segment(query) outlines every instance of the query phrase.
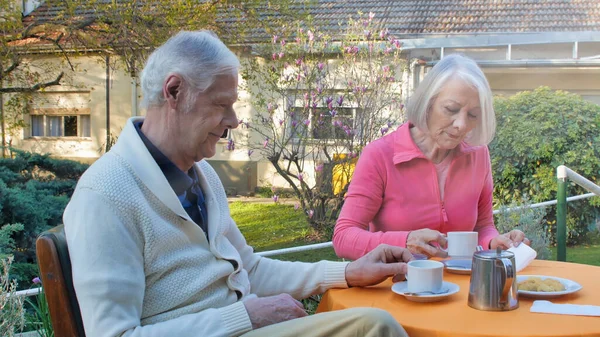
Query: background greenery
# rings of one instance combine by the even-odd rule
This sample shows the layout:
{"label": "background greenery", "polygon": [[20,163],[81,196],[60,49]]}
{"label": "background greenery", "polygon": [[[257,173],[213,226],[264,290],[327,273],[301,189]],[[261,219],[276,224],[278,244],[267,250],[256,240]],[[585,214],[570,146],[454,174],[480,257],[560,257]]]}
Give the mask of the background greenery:
{"label": "background greenery", "polygon": [[0,158],[0,255],[14,255],[14,261],[11,268],[11,276],[18,281],[19,289],[29,288],[32,279],[38,275],[35,252],[35,240],[41,232],[62,223],[62,214],[72,194],[78,179],[88,166],[77,162],[52,158],[47,155],[43,155],[13,150],[15,158]]}
{"label": "background greenery", "polygon": [[[547,87],[541,87],[533,91],[524,91],[510,97],[497,97],[494,102],[497,119],[497,134],[490,146],[495,187],[494,199],[498,206],[521,200],[524,196],[533,203],[555,199],[557,190],[556,169],[559,165],[565,165],[587,178],[596,183],[600,173],[600,106],[584,100],[577,95],[562,91],[554,91]],[[598,215],[598,197],[592,199],[568,203],[567,235],[569,244],[584,243],[586,233],[595,228]],[[546,228],[553,243],[556,229],[555,207],[550,207],[546,216]],[[571,183],[568,194],[573,195],[586,193],[583,189]]]}

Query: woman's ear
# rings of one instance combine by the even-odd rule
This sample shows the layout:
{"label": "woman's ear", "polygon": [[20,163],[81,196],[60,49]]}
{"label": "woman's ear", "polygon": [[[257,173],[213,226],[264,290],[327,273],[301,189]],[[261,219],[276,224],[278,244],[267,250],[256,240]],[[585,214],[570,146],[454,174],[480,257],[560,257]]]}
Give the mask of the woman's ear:
{"label": "woman's ear", "polygon": [[181,77],[177,74],[173,74],[168,77],[165,81],[163,85],[163,96],[170,109],[176,110],[178,105],[181,104],[182,98],[182,87],[183,81]]}

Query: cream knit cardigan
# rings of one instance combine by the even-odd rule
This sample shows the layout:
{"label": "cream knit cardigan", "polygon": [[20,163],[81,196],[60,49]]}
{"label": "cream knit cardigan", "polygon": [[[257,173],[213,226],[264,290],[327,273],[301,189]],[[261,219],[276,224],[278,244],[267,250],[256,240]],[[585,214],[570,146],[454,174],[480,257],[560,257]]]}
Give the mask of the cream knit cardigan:
{"label": "cream knit cardigan", "polygon": [[243,302],[249,296],[266,296],[287,293],[298,299],[336,287],[346,287],[345,270],[347,263],[322,261],[314,264],[273,260],[254,254],[230,216],[227,199],[220,180],[209,164],[203,160],[195,165],[206,200],[208,215],[209,242],[200,227],[190,219],[163,174],[139,137],[133,125],[140,118],[133,118],[128,121],[117,142],[112,149],[93,164],[80,179],[63,217],[73,271],[73,281],[81,311],[87,337],[106,336],[179,336],[238,336],[253,329]]}

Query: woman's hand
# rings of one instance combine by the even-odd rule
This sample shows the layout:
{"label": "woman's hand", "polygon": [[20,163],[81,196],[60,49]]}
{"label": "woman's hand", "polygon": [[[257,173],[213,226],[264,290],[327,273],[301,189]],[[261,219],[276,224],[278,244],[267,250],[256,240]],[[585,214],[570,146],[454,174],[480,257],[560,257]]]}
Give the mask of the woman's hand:
{"label": "woman's hand", "polygon": [[503,249],[508,249],[513,246],[516,247],[522,242],[526,244],[526,245],[530,245],[530,240],[526,238],[524,233],[521,231],[516,229],[507,233],[499,235],[490,242],[490,249],[495,249],[500,246]]}
{"label": "woman's hand", "polygon": [[[421,229],[419,230],[412,231],[408,234],[406,246],[413,254],[424,254],[430,257],[439,257],[444,258],[448,256],[447,252],[439,248],[447,249],[447,238],[438,231],[429,229]],[[438,246],[432,245],[437,242]]]}

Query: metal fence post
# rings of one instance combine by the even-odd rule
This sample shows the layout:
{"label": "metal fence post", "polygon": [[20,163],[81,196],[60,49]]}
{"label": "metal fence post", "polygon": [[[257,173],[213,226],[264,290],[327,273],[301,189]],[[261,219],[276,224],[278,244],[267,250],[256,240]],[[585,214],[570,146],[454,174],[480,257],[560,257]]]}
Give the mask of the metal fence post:
{"label": "metal fence post", "polygon": [[557,168],[557,180],[558,184],[557,191],[557,202],[556,219],[557,225],[556,229],[557,247],[557,261],[566,261],[566,228],[567,206],[566,196],[567,184],[568,179],[566,170],[562,165]]}

